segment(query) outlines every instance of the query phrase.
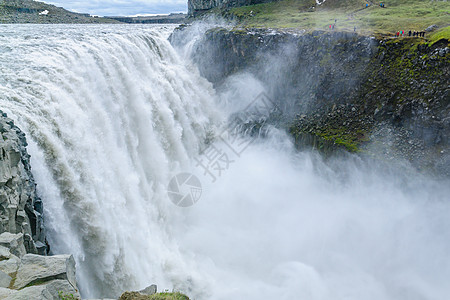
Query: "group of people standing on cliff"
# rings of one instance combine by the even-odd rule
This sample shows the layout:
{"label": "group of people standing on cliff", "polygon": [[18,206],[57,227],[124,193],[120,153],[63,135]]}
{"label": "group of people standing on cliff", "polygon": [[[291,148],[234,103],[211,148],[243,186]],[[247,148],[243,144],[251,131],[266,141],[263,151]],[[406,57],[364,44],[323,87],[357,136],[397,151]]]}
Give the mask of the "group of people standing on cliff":
{"label": "group of people standing on cliff", "polygon": [[[425,37],[425,31],[418,32],[416,31],[412,32],[411,29],[407,34],[408,37]],[[401,37],[406,36],[406,34],[403,30],[401,31],[396,31],[398,32],[394,35],[397,37]]]}
{"label": "group of people standing on cliff", "polygon": [[[380,5],[381,8],[385,8],[385,4],[381,2]],[[369,3],[366,3],[365,6],[365,8],[368,8],[370,6]]]}

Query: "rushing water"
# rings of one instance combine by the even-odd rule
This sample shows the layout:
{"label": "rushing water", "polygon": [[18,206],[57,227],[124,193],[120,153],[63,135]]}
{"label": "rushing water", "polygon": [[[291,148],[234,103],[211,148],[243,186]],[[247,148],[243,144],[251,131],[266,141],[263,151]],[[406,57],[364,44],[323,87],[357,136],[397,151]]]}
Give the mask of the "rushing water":
{"label": "rushing water", "polygon": [[[78,280],[84,297],[116,296],[124,290],[139,289],[156,282],[160,288],[179,289],[196,299],[393,299],[446,299],[450,293],[450,260],[450,208],[448,183],[429,179],[411,171],[402,175],[394,169],[381,168],[352,156],[324,161],[315,153],[295,151],[289,138],[281,132],[272,128],[264,139],[258,139],[236,158],[214,183],[197,167],[195,159],[206,142],[219,133],[230,111],[236,111],[265,89],[256,80],[244,75],[229,79],[226,90],[217,95],[211,84],[201,77],[184,55],[180,57],[167,41],[172,26],[118,26],[0,25],[0,106],[27,133],[34,174],[45,205],[45,218],[48,235],[54,253],[72,253],[77,261]],[[203,195],[197,204],[189,208],[176,207],[169,199],[167,186],[172,176],[184,171],[196,173],[203,185]]]}

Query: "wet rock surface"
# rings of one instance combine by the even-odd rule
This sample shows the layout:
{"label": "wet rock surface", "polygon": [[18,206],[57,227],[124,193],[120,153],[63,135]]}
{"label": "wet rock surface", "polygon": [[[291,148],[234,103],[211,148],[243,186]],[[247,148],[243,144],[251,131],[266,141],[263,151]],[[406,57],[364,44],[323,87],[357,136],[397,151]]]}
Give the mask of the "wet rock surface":
{"label": "wet rock surface", "polygon": [[[65,296],[69,299],[81,299],[76,283],[75,262],[72,255],[45,256],[30,254],[26,254],[20,258],[11,253],[14,249],[0,246],[0,299],[16,300],[31,299],[61,299]],[[18,239],[17,242],[23,247],[23,240]]]}
{"label": "wet rock surface", "polygon": [[61,299],[61,295],[72,297],[68,299],[81,299],[76,285],[75,264],[73,257],[69,255],[47,256],[49,248],[45,237],[42,199],[37,196],[36,185],[31,171],[30,158],[26,150],[27,144],[25,135],[6,114],[0,111],[0,130],[2,137],[0,141],[0,298],[9,300],[38,299]]}
{"label": "wet rock surface", "polygon": [[[207,31],[201,40],[194,46],[193,59],[202,75],[218,87],[230,76],[242,72],[250,73],[263,83],[271,97],[283,111],[291,116],[295,116],[294,112],[298,112],[319,108],[328,103],[350,103],[352,99],[358,97],[367,67],[371,60],[378,51],[378,40],[348,32],[336,32],[314,31],[310,33],[267,29],[237,29],[215,28]],[[177,32],[170,38],[174,44],[178,42],[177,35],[184,33]]]}
{"label": "wet rock surface", "polygon": [[7,300],[48,300],[71,299],[81,299],[81,297],[77,290],[66,280],[55,280],[35,286],[31,286],[17,291],[13,291],[10,295],[3,299]]}
{"label": "wet rock surface", "polygon": [[[47,247],[38,247],[46,244],[43,220],[43,208],[42,201],[38,196],[36,192],[36,185],[31,170],[30,157],[26,149],[27,144],[25,135],[14,123],[7,115],[0,111],[0,130],[2,137],[0,140],[0,233],[5,233],[0,238],[0,245],[10,247],[11,251],[17,256],[21,257],[26,253],[31,253],[38,254],[38,248],[40,249],[40,253],[45,255],[47,251]],[[17,247],[19,243],[24,249]],[[16,240],[21,239],[20,243]]]}
{"label": "wet rock surface", "polygon": [[17,289],[20,289],[26,286],[37,282],[46,281],[57,279],[67,280],[72,286],[76,287],[75,266],[75,261],[71,255],[42,256],[30,254],[26,254],[21,260],[13,287]]}

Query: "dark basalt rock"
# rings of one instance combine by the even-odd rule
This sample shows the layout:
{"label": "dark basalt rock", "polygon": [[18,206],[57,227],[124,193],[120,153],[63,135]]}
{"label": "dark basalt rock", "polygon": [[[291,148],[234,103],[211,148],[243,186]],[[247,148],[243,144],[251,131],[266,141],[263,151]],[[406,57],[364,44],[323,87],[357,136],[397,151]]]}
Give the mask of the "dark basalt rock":
{"label": "dark basalt rock", "polygon": [[[0,140],[0,233],[7,232],[14,234],[23,233],[23,240],[27,253],[42,254],[47,254],[47,246],[41,247],[46,244],[45,233],[43,221],[43,209],[42,202],[36,192],[36,186],[33,175],[31,171],[30,156],[27,152],[26,148],[27,144],[25,135],[14,123],[7,115],[0,111],[0,132],[2,137]],[[35,243],[39,243],[37,248]]]}
{"label": "dark basalt rock", "polygon": [[220,8],[227,8],[243,6],[278,1],[276,0],[188,0],[188,16],[197,16],[209,10],[217,7]]}

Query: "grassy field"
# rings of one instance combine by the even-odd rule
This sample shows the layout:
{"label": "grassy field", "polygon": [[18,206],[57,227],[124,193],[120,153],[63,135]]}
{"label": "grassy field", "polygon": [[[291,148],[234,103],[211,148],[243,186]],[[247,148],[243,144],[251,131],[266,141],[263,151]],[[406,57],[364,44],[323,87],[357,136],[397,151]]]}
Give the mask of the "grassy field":
{"label": "grassy field", "polygon": [[[233,17],[240,22],[240,26],[251,27],[296,28],[329,30],[329,25],[335,24],[335,30],[353,31],[355,27],[358,32],[390,35],[399,30],[410,31],[421,31],[434,24],[442,28],[450,26],[450,3],[442,0],[393,0],[383,1],[385,8],[380,7],[380,2],[361,0],[327,0],[321,5],[317,5],[315,0],[283,0],[277,2],[234,8],[227,12],[227,16]],[[441,30],[440,34],[444,37],[449,37],[449,30]],[[370,5],[366,9],[366,4]]]}

